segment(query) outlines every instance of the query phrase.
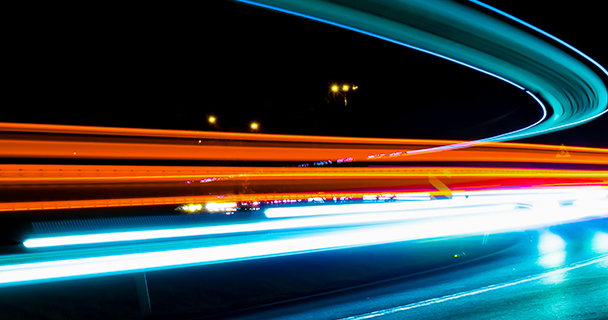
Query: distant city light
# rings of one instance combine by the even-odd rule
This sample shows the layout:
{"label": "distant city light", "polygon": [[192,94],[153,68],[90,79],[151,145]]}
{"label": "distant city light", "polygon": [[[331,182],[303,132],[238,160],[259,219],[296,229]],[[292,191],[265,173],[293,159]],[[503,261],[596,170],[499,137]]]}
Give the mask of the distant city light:
{"label": "distant city light", "polygon": [[193,212],[201,211],[200,210],[202,209],[202,205],[200,204],[192,204],[188,205],[185,205],[180,208],[184,211]]}
{"label": "distant city light", "polygon": [[211,212],[228,211],[236,211],[238,206],[236,202],[221,203],[217,203],[211,202],[206,204],[206,209]]}
{"label": "distant city light", "polygon": [[349,86],[347,85],[343,85],[342,90],[344,91],[348,91],[349,90]]}
{"label": "distant city light", "polygon": [[332,91],[334,92],[338,92],[339,88],[337,85],[333,85],[331,88]]}
{"label": "distant city light", "polygon": [[215,124],[217,119],[215,118],[217,117],[211,116],[208,117],[208,122],[211,124]]}
{"label": "distant city light", "polygon": [[252,130],[257,130],[259,126],[258,123],[254,122],[252,122],[250,126]]}

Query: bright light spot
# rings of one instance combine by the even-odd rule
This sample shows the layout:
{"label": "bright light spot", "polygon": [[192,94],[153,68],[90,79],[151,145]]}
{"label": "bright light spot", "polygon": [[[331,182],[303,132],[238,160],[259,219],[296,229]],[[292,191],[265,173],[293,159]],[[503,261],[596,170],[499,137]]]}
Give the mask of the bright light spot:
{"label": "bright light spot", "polygon": [[597,253],[603,253],[608,252],[608,234],[603,232],[597,231],[594,235],[591,241],[591,246],[593,251]]}
{"label": "bright light spot", "polygon": [[566,246],[566,242],[559,236],[555,234],[548,231],[546,231],[539,234],[539,239],[538,248],[539,254],[545,254],[557,251],[563,251]]}
{"label": "bright light spot", "polygon": [[[537,262],[538,265],[548,269],[554,268],[560,266],[565,262],[566,256],[565,247],[566,249],[566,242],[559,236],[555,234],[548,231],[546,231],[539,234],[539,241],[538,246],[539,258]],[[553,284],[557,282],[552,281]]]}
{"label": "bright light spot", "polygon": [[338,92],[339,88],[337,85],[332,85],[331,90],[334,92]]}
{"label": "bright light spot", "polygon": [[349,90],[349,86],[347,85],[343,85],[342,90],[344,91],[348,91]]}
{"label": "bright light spot", "polygon": [[211,212],[226,211],[236,211],[237,203],[233,202],[223,203],[216,203],[212,202],[206,204],[206,209]]}
{"label": "bright light spot", "polygon": [[354,85],[352,88],[353,90],[357,90],[358,88],[358,86]]}
{"label": "bright light spot", "polygon": [[191,205],[188,206],[188,210],[191,212],[197,211],[196,210],[196,206],[191,204]]}
{"label": "bright light spot", "polygon": [[251,123],[250,127],[252,127],[250,128],[254,130],[258,129],[259,126],[258,123],[254,122],[252,123]]}
{"label": "bright light spot", "polygon": [[208,121],[211,125],[212,124],[216,123],[216,118],[214,116],[210,116],[208,117]]}

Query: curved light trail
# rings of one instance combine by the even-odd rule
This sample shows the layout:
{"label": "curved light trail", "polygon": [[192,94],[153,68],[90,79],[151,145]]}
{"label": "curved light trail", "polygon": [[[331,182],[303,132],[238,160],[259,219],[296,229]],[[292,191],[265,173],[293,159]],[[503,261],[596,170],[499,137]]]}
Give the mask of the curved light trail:
{"label": "curved light trail", "polygon": [[[34,235],[24,242],[26,253],[0,256],[0,287],[50,281],[209,264],[422,239],[483,234],[540,227],[608,216],[607,196],[608,176],[608,149],[536,145],[498,142],[559,130],[591,120],[605,113],[608,92],[602,80],[588,67],[551,44],[460,3],[443,1],[333,0],[244,0],[240,1],[345,28],[443,58],[507,82],[532,97],[544,109],[541,120],[519,130],[476,141],[385,139],[230,133],[0,123],[0,131],[11,132],[8,138],[0,137],[0,158],[21,159],[102,160],[158,160],[181,161],[203,160],[260,161],[318,161],[325,163],[354,161],[403,162],[474,162],[492,164],[498,159],[527,168],[438,167],[240,167],[59,164],[0,164],[0,185],[14,188],[10,196],[0,196],[0,211],[7,215],[21,212],[63,209],[173,205],[196,208],[222,208],[222,203],[267,201],[269,205],[294,204],[322,201],[333,206],[282,207],[266,209],[262,221],[233,225],[162,228],[154,230],[110,230]],[[118,186],[145,193],[154,188],[161,195],[124,198],[103,197],[101,190]],[[526,25],[579,54],[606,73],[603,67],[557,38],[478,1],[474,3]],[[531,168],[537,163],[587,166],[588,170]],[[62,198],[49,201],[34,199],[49,191],[63,191]],[[34,190],[41,192],[24,200],[15,200],[20,190]],[[396,203],[362,203],[385,197]],[[258,188],[251,193],[237,190],[246,184]],[[85,185],[90,189],[75,196],[70,192]],[[340,204],[341,199],[356,200],[361,203]],[[550,117],[544,103],[554,109]],[[439,154],[433,152],[464,148]]]}
{"label": "curved light trail", "polygon": [[[535,92],[553,108],[553,115],[546,119],[546,109],[540,121],[522,129],[479,140],[454,145],[408,152],[411,154],[461,148],[489,141],[505,141],[533,136],[564,129],[592,120],[607,112],[608,92],[603,81],[585,65],[558,48],[541,39],[459,3],[444,1],[359,1],[355,3],[339,0],[328,1],[246,0],[236,0],[242,2],[329,24],[384,40],[442,58],[476,70],[504,81],[526,92],[542,105]],[[513,19],[573,50],[598,67],[606,74],[605,69],[596,62],[576,49],[555,37],[537,28],[478,1],[473,2],[477,4]]]}

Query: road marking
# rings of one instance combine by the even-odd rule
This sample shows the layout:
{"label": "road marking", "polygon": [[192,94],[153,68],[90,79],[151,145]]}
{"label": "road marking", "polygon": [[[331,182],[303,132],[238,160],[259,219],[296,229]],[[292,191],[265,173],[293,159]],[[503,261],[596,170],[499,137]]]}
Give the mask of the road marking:
{"label": "road marking", "polygon": [[438,194],[446,197],[451,198],[452,194],[451,189],[449,189],[446,185],[433,175],[429,175],[428,178],[431,185],[441,192]]}
{"label": "road marking", "polygon": [[444,296],[414,303],[376,311],[364,314],[338,319],[341,320],[356,320],[369,319],[418,308],[471,296],[486,292],[492,291],[525,283],[549,277],[605,261],[608,261],[608,253],[597,258],[590,259],[575,263],[569,266],[534,276],[531,276],[514,281],[491,285],[477,289]]}

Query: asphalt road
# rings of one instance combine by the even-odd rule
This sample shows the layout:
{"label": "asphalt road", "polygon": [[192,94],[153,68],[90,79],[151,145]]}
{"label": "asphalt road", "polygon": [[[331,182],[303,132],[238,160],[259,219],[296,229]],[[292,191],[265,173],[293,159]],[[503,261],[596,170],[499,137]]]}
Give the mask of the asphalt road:
{"label": "asphalt road", "polygon": [[420,275],[305,299],[253,309],[243,312],[220,315],[222,319],[402,319],[608,319],[608,230],[605,222],[594,221],[527,232],[527,239],[500,253],[468,264]]}

